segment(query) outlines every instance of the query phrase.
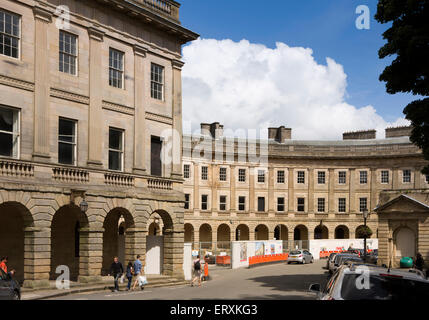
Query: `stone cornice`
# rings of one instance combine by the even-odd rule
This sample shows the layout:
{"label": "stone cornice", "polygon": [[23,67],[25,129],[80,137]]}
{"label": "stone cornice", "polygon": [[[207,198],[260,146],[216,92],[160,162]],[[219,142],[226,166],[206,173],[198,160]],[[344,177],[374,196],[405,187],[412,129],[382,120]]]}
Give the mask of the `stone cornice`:
{"label": "stone cornice", "polygon": [[10,77],[2,75],[0,75],[0,84],[2,84],[13,87],[30,91],[34,91],[34,83],[28,82],[23,80],[17,79]]}
{"label": "stone cornice", "polygon": [[167,124],[172,125],[173,125],[173,119],[170,117],[165,116],[148,112],[146,112],[146,119],[150,120]]}
{"label": "stone cornice", "polygon": [[105,33],[105,32],[98,28],[100,26],[95,26],[95,25],[88,28],[88,34],[91,40],[92,39],[93,39],[97,41],[103,42],[104,37]]}
{"label": "stone cornice", "polygon": [[181,70],[185,63],[179,60],[172,60],[172,67],[176,69]]}
{"label": "stone cornice", "polygon": [[34,8],[33,6],[33,12],[35,19],[38,19],[44,22],[48,23],[52,22],[52,13],[48,10],[44,8],[39,6],[35,6]]}
{"label": "stone cornice", "polygon": [[134,53],[135,55],[143,57],[143,58],[147,56],[146,55],[148,51],[149,50],[143,47],[138,45],[134,45],[133,47]]}
{"label": "stone cornice", "polygon": [[89,104],[89,97],[77,94],[59,89],[54,88],[50,88],[50,96],[75,102],[77,102],[83,104]]}
{"label": "stone cornice", "polygon": [[103,100],[102,104],[102,108],[108,110],[123,113],[123,114],[134,115],[135,113],[134,108],[127,106],[114,103],[106,101]]}

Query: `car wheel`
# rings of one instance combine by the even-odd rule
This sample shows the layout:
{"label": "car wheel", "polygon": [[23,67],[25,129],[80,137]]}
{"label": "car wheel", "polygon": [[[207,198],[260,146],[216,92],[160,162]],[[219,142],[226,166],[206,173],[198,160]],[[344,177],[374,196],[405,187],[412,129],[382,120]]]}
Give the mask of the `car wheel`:
{"label": "car wheel", "polygon": [[305,258],[302,259],[302,264],[303,264],[307,263],[305,262]]}
{"label": "car wheel", "polygon": [[310,263],[314,263],[314,258],[311,258],[311,259]]}

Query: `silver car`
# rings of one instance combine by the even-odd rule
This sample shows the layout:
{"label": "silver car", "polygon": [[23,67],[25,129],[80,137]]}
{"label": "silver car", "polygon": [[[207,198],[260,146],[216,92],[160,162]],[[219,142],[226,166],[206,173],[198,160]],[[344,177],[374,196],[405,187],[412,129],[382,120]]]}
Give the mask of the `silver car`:
{"label": "silver car", "polygon": [[333,260],[329,265],[329,273],[334,273],[341,265],[341,260],[343,260],[345,258],[349,258],[358,257],[358,255],[357,254],[345,253],[340,253],[336,255],[335,256]]}
{"label": "silver car", "polygon": [[422,300],[427,301],[429,297],[429,281],[424,278],[420,273],[416,273],[393,269],[389,269],[367,264],[366,265],[360,264],[356,265],[353,264],[341,266],[328,282],[323,291],[320,284],[312,284],[309,289],[310,292],[316,293],[319,300]]}
{"label": "silver car", "polygon": [[287,262],[289,264],[293,262],[304,264],[309,263],[313,263],[314,261],[314,259],[311,253],[307,250],[294,250],[290,252],[289,253],[289,254]]}

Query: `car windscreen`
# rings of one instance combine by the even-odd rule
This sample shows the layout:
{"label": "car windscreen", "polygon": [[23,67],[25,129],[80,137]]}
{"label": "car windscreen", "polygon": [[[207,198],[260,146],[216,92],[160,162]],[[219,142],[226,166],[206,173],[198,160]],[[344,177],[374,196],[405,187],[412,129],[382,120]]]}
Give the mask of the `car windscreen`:
{"label": "car windscreen", "polygon": [[290,255],[298,255],[302,253],[301,251],[292,251],[291,250]]}
{"label": "car windscreen", "polygon": [[367,286],[361,274],[346,274],[344,277],[341,288],[341,297],[346,300],[419,300],[423,299],[428,300],[429,296],[429,283],[421,281],[399,278],[388,276],[370,275],[370,277]]}
{"label": "car windscreen", "polygon": [[353,255],[337,255],[335,258],[334,262],[337,264],[338,263],[342,260],[340,259],[354,257]]}
{"label": "car windscreen", "polygon": [[348,262],[363,262],[363,259],[356,257],[348,257],[341,259],[341,263],[344,264]]}

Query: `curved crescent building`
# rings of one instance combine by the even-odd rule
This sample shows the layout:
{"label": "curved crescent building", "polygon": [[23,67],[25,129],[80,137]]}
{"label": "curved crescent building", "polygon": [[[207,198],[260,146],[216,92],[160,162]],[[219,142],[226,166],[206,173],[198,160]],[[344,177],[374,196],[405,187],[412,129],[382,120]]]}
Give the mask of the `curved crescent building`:
{"label": "curved crescent building", "polygon": [[344,133],[342,141],[299,141],[291,139],[292,130],[284,127],[268,129],[268,140],[247,140],[224,137],[222,124],[201,124],[201,134],[183,136],[184,191],[186,199],[185,208],[185,242],[203,243],[237,240],[266,240],[270,239],[287,240],[334,239],[360,238],[359,227],[364,224],[362,211],[367,208],[371,214],[367,224],[373,232],[372,238],[379,237],[379,220],[374,210],[380,203],[383,192],[398,192],[421,191],[429,188],[429,178],[420,172],[425,163],[420,150],[409,141],[410,127],[387,128],[385,139],[376,139],[376,130]]}

